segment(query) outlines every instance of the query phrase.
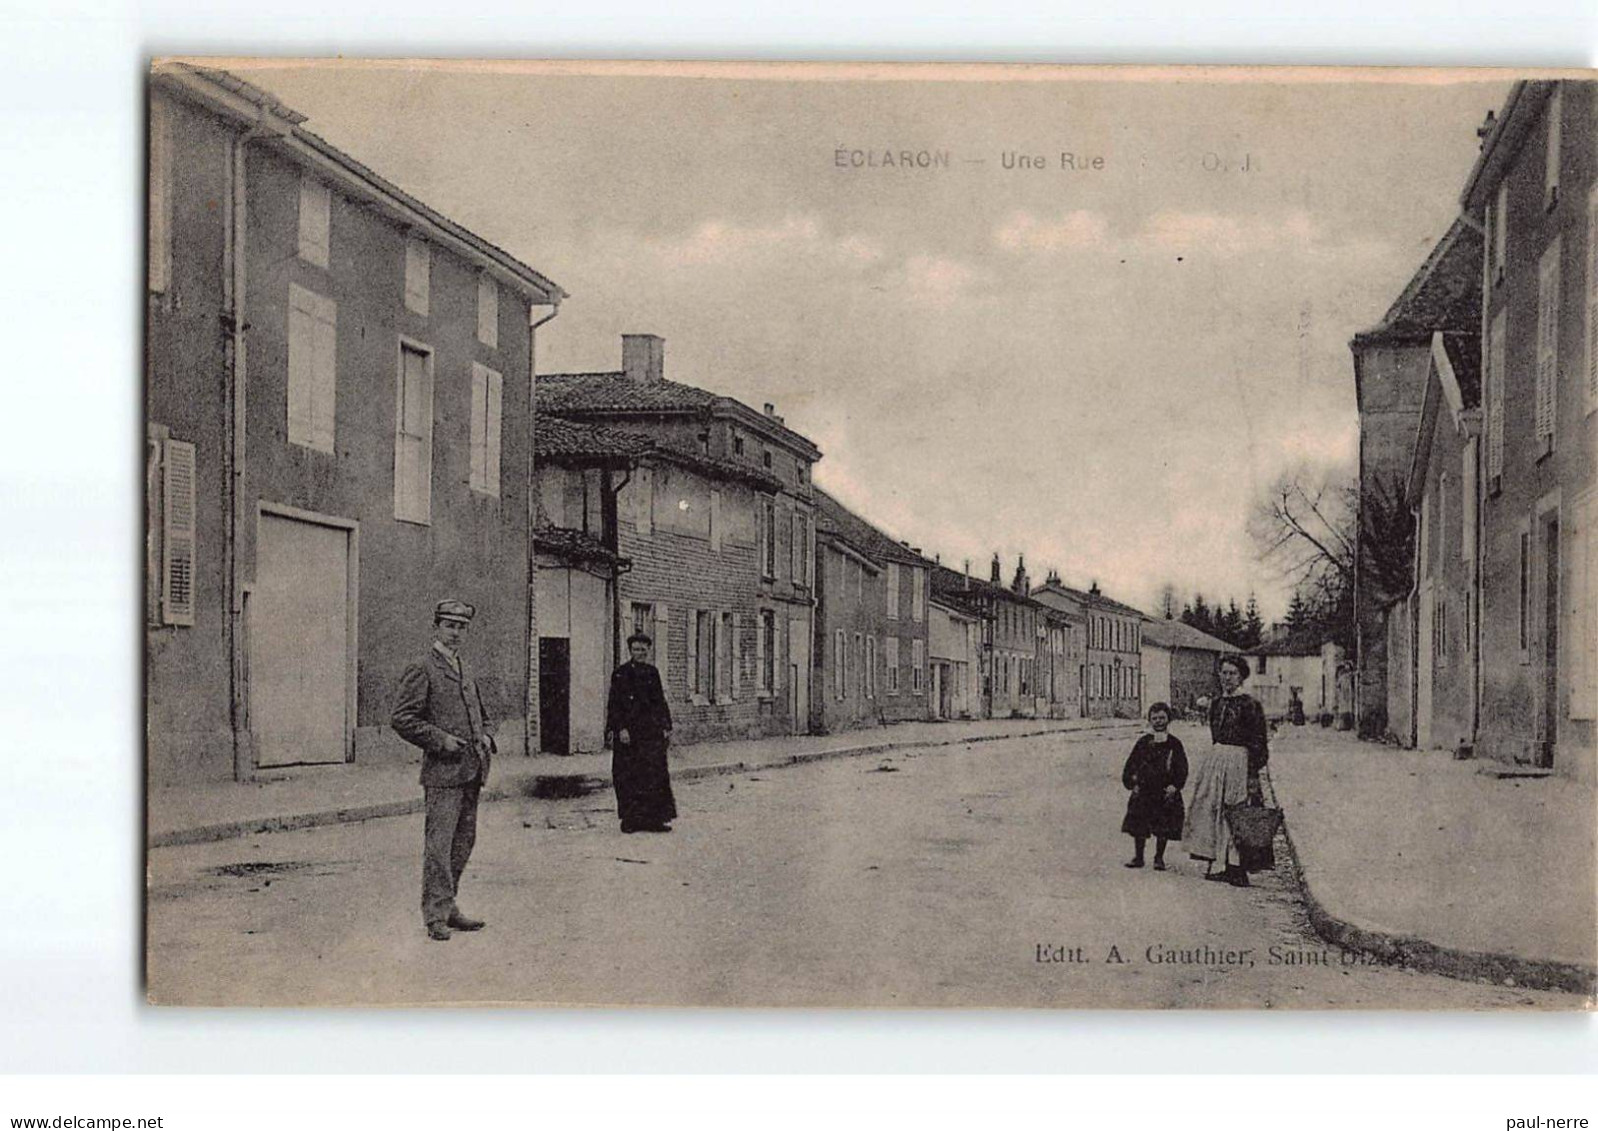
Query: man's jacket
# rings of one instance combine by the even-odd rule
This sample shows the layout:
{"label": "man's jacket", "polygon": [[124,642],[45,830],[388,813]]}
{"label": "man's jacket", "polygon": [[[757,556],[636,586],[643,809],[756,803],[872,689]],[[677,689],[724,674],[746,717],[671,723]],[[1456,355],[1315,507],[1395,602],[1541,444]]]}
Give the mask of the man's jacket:
{"label": "man's jacket", "polygon": [[[471,668],[461,659],[459,676],[440,650],[434,647],[423,662],[408,666],[402,676],[391,720],[392,727],[402,738],[423,750],[424,756],[420,779],[423,787],[457,787],[480,783],[488,777],[490,756],[478,753],[478,738],[491,736],[492,730]],[[464,748],[451,754],[445,751],[445,736],[454,736]]]}

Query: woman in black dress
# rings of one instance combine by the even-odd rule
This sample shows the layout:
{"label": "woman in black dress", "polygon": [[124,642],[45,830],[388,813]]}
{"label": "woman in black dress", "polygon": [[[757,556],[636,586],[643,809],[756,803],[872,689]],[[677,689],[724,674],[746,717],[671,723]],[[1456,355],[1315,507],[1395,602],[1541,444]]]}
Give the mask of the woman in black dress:
{"label": "woman in black dress", "polygon": [[1151,732],[1140,737],[1128,758],[1122,773],[1123,786],[1131,792],[1121,830],[1134,838],[1135,855],[1125,866],[1131,868],[1143,868],[1146,840],[1152,835],[1156,841],[1153,870],[1165,870],[1164,854],[1169,839],[1181,839],[1184,816],[1182,789],[1187,779],[1188,765],[1184,747],[1176,737],[1168,733],[1171,709],[1163,702],[1151,705],[1148,714]]}
{"label": "woman in black dress", "polygon": [[1252,852],[1234,841],[1224,813],[1231,806],[1263,804],[1259,774],[1268,761],[1268,728],[1260,703],[1238,690],[1249,675],[1248,663],[1240,656],[1228,655],[1219,662],[1219,679],[1224,693],[1211,703],[1209,717],[1212,745],[1200,753],[1194,776],[1194,788],[1183,837],[1192,856],[1209,864],[1204,878],[1249,887],[1248,873],[1268,870],[1274,866],[1274,855],[1269,847]]}
{"label": "woman in black dress", "polygon": [[669,822],[677,816],[668,770],[667,751],[673,723],[657,668],[647,661],[652,641],[641,633],[628,639],[631,660],[614,671],[607,706],[606,731],[613,748],[613,780],[622,832],[671,832]]}

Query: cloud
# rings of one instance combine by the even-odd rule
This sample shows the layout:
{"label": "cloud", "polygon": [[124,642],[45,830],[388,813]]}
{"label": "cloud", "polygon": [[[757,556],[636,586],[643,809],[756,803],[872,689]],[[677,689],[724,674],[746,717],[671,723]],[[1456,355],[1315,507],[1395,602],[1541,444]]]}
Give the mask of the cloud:
{"label": "cloud", "polygon": [[1035,251],[1050,252],[1071,249],[1104,247],[1109,241],[1109,224],[1101,214],[1085,210],[1073,210],[1053,219],[1040,219],[1029,211],[1021,210],[1010,215],[994,232],[994,242],[1004,249],[1014,252]]}
{"label": "cloud", "polygon": [[747,224],[720,218],[707,219],[685,235],[645,240],[643,246],[664,268],[673,269],[708,267],[760,268],[777,261],[791,262],[796,258],[829,268],[859,269],[873,265],[885,255],[877,240],[859,233],[833,235],[815,215],[790,215],[770,224]]}
{"label": "cloud", "polygon": [[947,307],[959,300],[983,277],[983,273],[963,261],[937,255],[917,254],[907,259],[898,275],[898,282],[905,296],[913,302],[937,308]]}

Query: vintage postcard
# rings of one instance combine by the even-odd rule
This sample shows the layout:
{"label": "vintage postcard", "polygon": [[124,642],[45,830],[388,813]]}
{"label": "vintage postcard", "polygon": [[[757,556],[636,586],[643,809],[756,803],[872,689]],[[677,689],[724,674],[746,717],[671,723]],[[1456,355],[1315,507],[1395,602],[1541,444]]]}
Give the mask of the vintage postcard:
{"label": "vintage postcard", "polygon": [[369,61],[158,59],[148,76],[148,276],[145,301],[146,994],[158,1005],[519,1005],[1158,1008],[1591,1009],[1598,980],[1598,750],[1598,86],[1589,72]]}

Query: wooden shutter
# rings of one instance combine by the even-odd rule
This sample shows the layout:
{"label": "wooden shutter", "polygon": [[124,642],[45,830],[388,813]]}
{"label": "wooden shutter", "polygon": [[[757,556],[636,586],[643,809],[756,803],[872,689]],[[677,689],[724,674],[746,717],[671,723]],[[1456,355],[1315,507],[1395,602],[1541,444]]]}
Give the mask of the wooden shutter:
{"label": "wooden shutter", "polygon": [[1560,240],[1556,238],[1541,260],[1539,272],[1536,391],[1536,437],[1553,436],[1556,427],[1559,294]]}
{"label": "wooden shutter", "polygon": [[196,450],[192,443],[168,439],[164,444],[162,593],[162,620],[168,624],[192,626],[195,622],[194,592],[196,560]]}
{"label": "wooden shutter", "polygon": [[1489,401],[1487,471],[1489,479],[1500,477],[1502,473],[1504,446],[1504,385],[1506,377],[1505,368],[1505,313],[1501,310],[1493,321],[1489,336],[1488,369],[1488,383]]}
{"label": "wooden shutter", "polygon": [[1589,196],[1587,223],[1586,326],[1585,410],[1590,411],[1598,406],[1598,184],[1595,184]]}
{"label": "wooden shutter", "polygon": [[743,615],[735,612],[732,616],[732,676],[731,697],[735,702],[742,693],[744,676],[745,654],[743,644]]}
{"label": "wooden shutter", "polygon": [[699,647],[700,621],[702,610],[688,609],[685,614],[686,622],[685,667],[687,698],[692,699],[698,691],[700,686]]}
{"label": "wooden shutter", "polygon": [[307,262],[323,268],[328,267],[330,238],[330,191],[328,186],[310,176],[302,176],[300,185],[298,231],[298,256]]}
{"label": "wooden shutter", "polygon": [[478,338],[481,343],[497,349],[498,299],[497,283],[487,274],[478,276]]}
{"label": "wooden shutter", "polygon": [[756,616],[756,686],[759,691],[765,692],[771,689],[766,677],[766,659],[767,655],[766,644],[766,638],[767,614],[763,611]]}
{"label": "wooden shutter", "polygon": [[430,300],[430,267],[431,263],[430,248],[425,242],[415,238],[407,240],[405,247],[405,304],[407,308],[423,316],[428,315]]}
{"label": "wooden shutter", "polygon": [[654,614],[655,618],[654,645],[655,662],[662,682],[663,690],[669,687],[669,610],[665,604],[656,604]]}

